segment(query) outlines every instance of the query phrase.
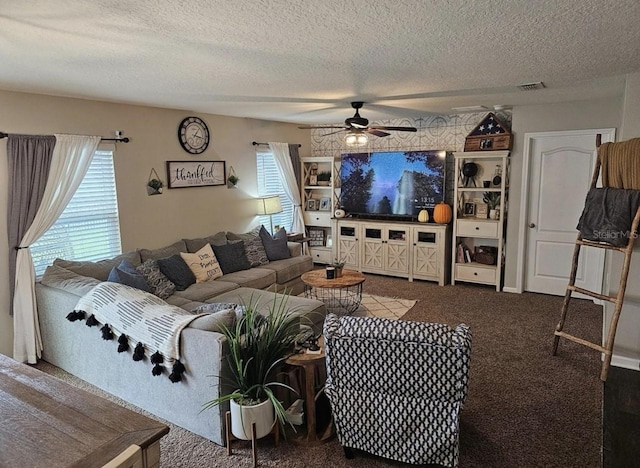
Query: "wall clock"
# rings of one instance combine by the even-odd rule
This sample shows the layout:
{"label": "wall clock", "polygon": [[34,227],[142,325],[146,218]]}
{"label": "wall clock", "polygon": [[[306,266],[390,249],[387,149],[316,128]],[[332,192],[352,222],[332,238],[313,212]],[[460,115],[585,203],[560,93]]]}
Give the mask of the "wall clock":
{"label": "wall clock", "polygon": [[205,122],[201,119],[197,117],[186,117],[180,124],[178,130],[178,136],[180,144],[184,150],[191,154],[200,154],[205,151],[208,146],[210,139],[210,135],[209,130]]}

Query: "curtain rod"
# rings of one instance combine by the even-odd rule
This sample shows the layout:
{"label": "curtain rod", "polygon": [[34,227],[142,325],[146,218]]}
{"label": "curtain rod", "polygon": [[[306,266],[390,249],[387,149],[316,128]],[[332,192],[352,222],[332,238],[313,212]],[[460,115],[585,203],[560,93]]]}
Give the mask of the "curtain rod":
{"label": "curtain rod", "polygon": [[[116,138],[101,138],[101,141],[111,141],[127,143],[131,140],[127,137],[120,137]],[[8,138],[9,134],[8,133],[2,132],[0,130],[0,139]]]}
{"label": "curtain rod", "polygon": [[[270,144],[266,143],[253,141],[252,144],[253,146],[257,146],[262,145],[268,146]],[[303,146],[301,144],[297,144],[297,145],[299,148]]]}

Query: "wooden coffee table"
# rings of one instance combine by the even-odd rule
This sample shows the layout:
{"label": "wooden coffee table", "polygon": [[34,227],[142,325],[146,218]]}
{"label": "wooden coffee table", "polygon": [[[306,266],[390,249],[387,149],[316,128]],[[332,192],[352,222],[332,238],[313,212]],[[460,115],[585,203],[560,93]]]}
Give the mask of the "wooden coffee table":
{"label": "wooden coffee table", "polygon": [[325,303],[328,312],[340,315],[350,315],[358,309],[362,299],[362,286],[365,280],[364,275],[356,271],[344,269],[340,277],[333,279],[326,279],[326,270],[320,269],[304,273],[301,277],[301,279],[305,285],[305,297],[319,300]]}

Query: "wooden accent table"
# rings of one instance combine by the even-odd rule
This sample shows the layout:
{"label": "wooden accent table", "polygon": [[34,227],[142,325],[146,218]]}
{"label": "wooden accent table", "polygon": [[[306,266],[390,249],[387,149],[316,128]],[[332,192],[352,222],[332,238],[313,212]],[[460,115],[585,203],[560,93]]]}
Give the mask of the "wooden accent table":
{"label": "wooden accent table", "polygon": [[325,362],[324,341],[322,337],[317,341],[322,351],[318,354],[305,352],[300,354],[294,354],[287,358],[285,363],[291,366],[300,367],[304,373],[304,396],[305,404],[306,434],[299,435],[291,439],[292,442],[299,445],[319,445],[331,439],[334,434],[333,424],[329,423],[319,436],[316,430],[316,409],[315,378],[317,367],[325,367]]}
{"label": "wooden accent table", "polygon": [[347,315],[351,314],[357,310],[362,300],[362,285],[365,280],[364,275],[356,271],[352,270],[343,269],[342,275],[338,278],[332,279],[327,279],[325,269],[319,269],[307,272],[302,275],[301,279],[305,285],[305,297],[319,300],[325,303],[328,312],[340,315]]}
{"label": "wooden accent table", "polygon": [[29,366],[0,354],[0,466],[10,468],[67,468],[100,468],[133,444],[140,446],[143,453],[143,468],[159,467],[160,451],[159,440],[170,431],[168,426],[70,385]]}

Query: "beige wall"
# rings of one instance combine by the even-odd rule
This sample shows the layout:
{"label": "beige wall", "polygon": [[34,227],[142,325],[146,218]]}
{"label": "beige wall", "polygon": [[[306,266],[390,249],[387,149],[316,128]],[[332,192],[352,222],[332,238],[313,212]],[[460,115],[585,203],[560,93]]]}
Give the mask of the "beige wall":
{"label": "beige wall", "polygon": [[[198,114],[210,127],[212,143],[201,156],[191,156],[182,150],[177,139],[177,127],[182,118],[193,114],[189,111],[171,110],[93,101],[0,91],[0,130],[9,133],[42,134],[64,133],[113,136],[115,130],[121,130],[132,139],[128,144],[118,143],[115,157],[116,180],[118,193],[123,250],[130,250],[139,247],[159,247],[184,237],[204,236],[222,230],[243,231],[256,222],[252,200],[256,193],[255,149],[250,142],[282,141],[302,144],[301,156],[310,156],[310,131],[298,130],[296,125],[250,119]],[[146,183],[152,166],[166,183],[165,164],[166,160],[223,160],[233,167],[240,180],[238,189],[228,189],[224,186],[165,190],[163,196],[146,196]],[[12,355],[12,320],[9,315],[6,212],[7,208],[7,177],[6,140],[0,140],[0,279],[0,354]]]}
{"label": "beige wall", "polygon": [[[640,363],[640,242],[636,242],[629,272],[624,304],[617,329],[612,364],[618,366],[638,370]],[[621,141],[640,137],[640,72],[627,76],[621,131],[617,140]],[[608,265],[606,270],[609,281],[609,295],[617,295],[621,269],[624,256],[618,252],[609,252],[607,257]],[[614,305],[607,302],[605,306],[605,337],[608,332],[608,326]]]}
{"label": "beige wall", "polygon": [[559,103],[551,105],[538,105],[514,107],[512,117],[512,130],[515,138],[511,157],[509,201],[505,261],[505,288],[516,288],[516,271],[518,262],[523,260],[518,258],[518,237],[519,223],[527,221],[520,219],[520,211],[522,179],[522,164],[524,145],[524,138],[526,133],[538,132],[603,128],[615,128],[619,132],[622,115],[622,98]]}

